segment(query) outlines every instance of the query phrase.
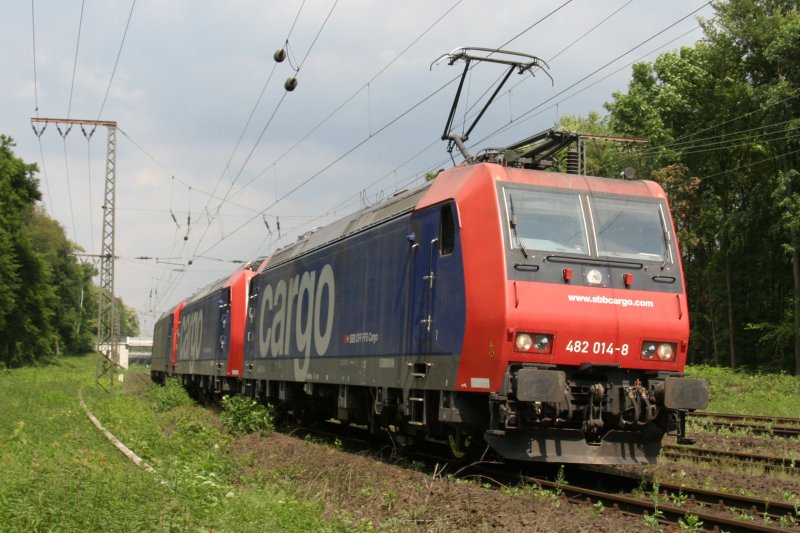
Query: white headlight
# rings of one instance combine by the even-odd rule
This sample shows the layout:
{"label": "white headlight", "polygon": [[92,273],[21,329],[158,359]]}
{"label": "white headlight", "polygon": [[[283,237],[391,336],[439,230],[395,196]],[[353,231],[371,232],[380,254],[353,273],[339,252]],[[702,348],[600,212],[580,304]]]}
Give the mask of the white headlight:
{"label": "white headlight", "polygon": [[663,343],[658,346],[657,351],[658,356],[661,361],[668,361],[672,360],[674,356],[674,352],[672,346],[666,343]]}
{"label": "white headlight", "polygon": [[586,279],[587,283],[595,285],[602,283],[603,279],[602,273],[597,269],[590,269],[586,274]]}
{"label": "white headlight", "polygon": [[516,347],[518,351],[529,351],[533,345],[533,341],[530,335],[526,333],[519,333],[516,337]]}

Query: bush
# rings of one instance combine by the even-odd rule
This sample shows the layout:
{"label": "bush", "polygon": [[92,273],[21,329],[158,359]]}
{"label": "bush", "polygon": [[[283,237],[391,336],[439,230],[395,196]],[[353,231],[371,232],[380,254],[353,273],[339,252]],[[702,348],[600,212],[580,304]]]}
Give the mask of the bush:
{"label": "bush", "polygon": [[154,402],[154,409],[158,412],[164,412],[176,407],[184,405],[191,405],[193,401],[179,380],[175,378],[169,378],[163,386],[153,385],[151,388],[151,395]]}
{"label": "bush", "polygon": [[265,433],[270,431],[274,428],[273,419],[273,415],[271,406],[262,404],[253,399],[240,396],[225,396],[222,400],[222,411],[220,419],[224,427],[233,433],[242,434],[257,432]]}

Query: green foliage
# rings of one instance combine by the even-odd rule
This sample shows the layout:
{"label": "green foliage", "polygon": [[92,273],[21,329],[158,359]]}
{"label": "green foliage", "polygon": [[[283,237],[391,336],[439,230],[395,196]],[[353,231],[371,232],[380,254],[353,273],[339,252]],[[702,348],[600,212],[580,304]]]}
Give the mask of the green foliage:
{"label": "green foliage", "polygon": [[[10,368],[44,362],[63,354],[74,355],[92,350],[95,341],[97,288],[91,283],[95,271],[90,265],[80,264],[73,254],[81,249],[66,238],[63,228],[46,214],[41,204],[35,165],[26,163],[13,155],[13,140],[0,134],[0,362]],[[120,304],[123,334],[139,331],[135,313]]]}
{"label": "green foliage", "polygon": [[731,369],[704,365],[694,365],[686,368],[687,373],[692,377],[708,379],[709,385],[709,411],[789,417],[797,417],[797,405],[800,405],[800,377],[781,373],[749,372],[745,370],[733,371]]}
{"label": "green foliage", "polygon": [[599,500],[593,504],[593,511],[592,511],[594,515],[599,516],[603,514],[605,510],[605,507],[602,501],[603,500]]}
{"label": "green foliage", "polygon": [[643,518],[645,523],[651,530],[656,531],[661,531],[662,529],[659,520],[663,518],[663,513],[660,509],[655,508],[652,514],[647,514],[645,513]]}
{"label": "green foliage", "polygon": [[225,428],[235,434],[243,434],[257,432],[265,433],[274,430],[273,414],[271,406],[260,403],[253,399],[242,396],[225,396],[222,400],[222,411],[220,419]]}
{"label": "green foliage", "polygon": [[693,329],[689,358],[693,361],[728,362],[733,368],[744,365],[800,372],[800,208],[799,137],[800,117],[800,56],[796,52],[800,37],[800,15],[794,3],[763,0],[725,0],[714,4],[716,16],[700,21],[706,37],[694,46],[661,54],[653,63],[635,64],[627,92],[617,92],[606,106],[610,113],[607,125],[617,133],[650,139],[652,146],[631,154],[629,164],[638,170],[637,175],[661,182],[670,200],[681,244]]}
{"label": "green foliage", "polygon": [[[0,417],[0,529],[7,533],[57,530],[65,533],[91,531],[219,531],[348,532],[347,524],[323,518],[323,506],[291,491],[291,485],[261,481],[251,483],[237,477],[243,468],[229,451],[232,440],[221,428],[213,411],[188,403],[164,411],[156,409],[162,387],[151,385],[146,394],[108,394],[94,386],[94,357],[63,359],[57,364],[41,368],[22,368],[8,374],[0,373],[0,394],[4,399]],[[87,419],[77,400],[79,388],[91,412],[111,431],[158,472],[152,474],[126,460]]]}
{"label": "green foliage", "polygon": [[702,526],[703,522],[698,516],[687,513],[684,518],[678,521],[681,532],[690,533],[698,533],[703,531]]}
{"label": "green foliage", "polygon": [[165,381],[164,386],[153,386],[149,391],[150,398],[153,404],[153,408],[158,412],[164,412],[177,407],[193,404],[192,400],[179,380],[175,378],[171,378]]}

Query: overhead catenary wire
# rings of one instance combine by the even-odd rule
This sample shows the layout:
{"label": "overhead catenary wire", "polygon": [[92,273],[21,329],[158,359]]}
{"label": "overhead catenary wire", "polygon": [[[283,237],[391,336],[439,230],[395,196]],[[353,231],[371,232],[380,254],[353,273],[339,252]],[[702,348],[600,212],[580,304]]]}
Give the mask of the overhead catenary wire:
{"label": "overhead catenary wire", "polygon": [[[517,120],[519,120],[529,115],[547,103],[553,100],[616,62],[652,40],[698,12],[711,4],[711,1],[709,1],[660,30],[643,41],[594,70],[577,81],[538,104],[521,115]],[[476,144],[482,143],[508,128],[509,123],[497,129],[480,140]]]}
{"label": "overhead catenary wire", "polygon": [[[229,199],[228,201],[230,201]],[[374,133],[374,132],[373,131],[373,133]],[[271,167],[270,166],[270,168],[271,168]],[[240,190],[241,190],[241,189],[240,188]]]}
{"label": "overhead catenary wire", "polygon": [[99,120],[105,107],[120,59],[134,10],[136,4],[136,0],[132,0],[131,8],[129,14],[118,51],[106,91],[99,111],[97,115],[97,120]]}
{"label": "overhead catenary wire", "polygon": [[[39,117],[38,82],[37,66],[35,8],[35,0],[31,0],[31,14],[32,36],[33,75],[34,77],[34,111],[37,118]],[[49,185],[49,181],[44,160],[44,153],[41,140],[41,133],[34,129],[37,137],[40,154],[40,158],[42,163],[42,171],[44,178],[47,195],[46,205],[48,206],[47,209],[51,216],[55,216],[52,207],[52,196]]]}
{"label": "overhead catenary wire", "polygon": [[[445,84],[416,103],[396,117],[385,124],[374,133],[363,139],[344,153],[308,178],[297,185],[286,193],[279,197],[271,204],[260,213],[264,213],[275,205],[295,192],[319,176],[375,136],[381,133],[424,103],[440,92],[460,77],[460,75],[453,78]],[[550,17],[556,12],[570,3],[573,0],[568,0],[529,26],[524,30],[505,42],[501,47],[506,45],[532,29],[538,24]],[[252,222],[257,216],[250,218],[247,222],[237,227],[206,249],[203,253],[203,255],[237,232]]]}
{"label": "overhead catenary wire", "polygon": [[[285,91],[280,98],[273,111],[254,144],[228,188],[222,200],[215,210],[198,241],[194,251],[193,256],[198,255],[197,251],[206,235],[209,228],[218,215],[236,183],[259,145],[286,97],[289,91]],[[335,0],[332,5],[326,17],[321,25],[301,62],[295,70],[295,74],[299,73],[305,63],[338,4],[339,0]]]}
{"label": "overhead catenary wire", "polygon": [[79,23],[76,42],[74,62],[73,63],[72,79],[70,89],[68,108],[66,117],[67,119],[71,118],[71,110],[76,74],[81,34],[83,17],[85,4],[85,0],[82,0],[80,14]]}
{"label": "overhead catenary wire", "polygon": [[[614,16],[630,4],[634,0],[629,0],[615,10],[554,55],[551,60],[556,58]],[[423,153],[439,143],[439,139],[436,139],[410,157],[391,171],[369,185],[374,185],[382,181],[393,174],[400,168],[419,157]],[[446,160],[443,160],[433,165],[429,166],[426,170],[418,173],[402,183],[395,186],[395,190],[409,185],[435,168],[439,168],[446,164]],[[527,27],[525,31],[529,31],[570,2],[565,2],[533,24]],[[338,208],[348,204],[352,199],[358,196],[357,193],[335,207]],[[500,46],[502,47],[507,46],[514,39],[510,39]],[[486,95],[490,89],[487,89],[482,96],[477,99],[476,102]],[[526,32],[521,32],[514,38],[517,38]],[[684,35],[682,35],[666,44],[673,42]],[[318,218],[324,217],[324,214]]]}
{"label": "overhead catenary wire", "polygon": [[[254,181],[260,177],[271,168],[275,168],[278,163],[327,122],[349,103],[366,89],[373,83],[387,70],[437,25],[457,7],[464,0],[458,0],[430,25],[418,35],[402,50],[397,54],[375,74],[335,108],[292,145],[280,155],[269,165],[254,175],[254,177],[233,194],[234,197],[240,193]],[[370,125],[370,135],[375,135]]]}
{"label": "overhead catenary wire", "polygon": [[[300,143],[329,119],[340,109],[351,100],[381,73],[404,53],[426,33],[431,29],[459,4],[460,0],[430,26],[376,75],[368,82],[324,119],[308,133],[285,152],[273,163],[273,166],[283,157],[296,147]],[[610,19],[635,0],[629,0],[619,7],[557,53],[548,61],[551,61],[566,51]],[[388,173],[371,183],[370,186],[379,183],[388,177],[396,173],[396,171],[417,158],[423,153],[438,144],[440,140],[436,139],[407,159]],[[532,29],[570,3],[569,1],[562,4],[541,18],[511,39],[500,46],[501,48],[508,45],[515,39]],[[443,161],[433,165],[427,170],[413,176],[402,184],[395,184],[395,191],[419,179],[420,175],[424,175],[433,169],[443,166],[447,162]],[[335,207],[334,210],[341,208],[349,204],[354,199],[358,197],[359,193],[351,196]],[[482,96],[476,99],[476,103],[465,111],[467,114],[488,92],[490,88],[484,92]],[[248,184],[272,167],[267,167],[254,177]],[[311,221],[312,223],[327,215],[323,213]],[[520,81],[515,86],[519,86]],[[241,192],[244,187],[237,192]]]}
{"label": "overhead catenary wire", "polygon": [[[410,44],[399,54],[391,61],[386,65],[375,75],[371,78],[374,80],[388,68],[427,33],[439,22],[444,18],[457,6],[462,2],[462,0],[458,0],[433,24],[424,31]],[[127,134],[123,130],[123,133],[128,139],[132,141],[137,148],[164,170],[168,172],[163,164],[156,160],[153,156],[137,143]],[[337,111],[346,104],[342,104],[337,110],[332,113],[304,137],[305,138],[318,128]],[[166,301],[169,295],[165,296],[162,291],[159,295],[159,299]],[[226,201],[232,205],[238,205],[229,199]],[[360,91],[357,91],[348,101],[352,100]],[[279,219],[276,219],[276,226],[279,222]],[[303,139],[295,144],[295,146],[300,143]],[[174,276],[175,273],[171,272],[170,275]],[[284,154],[285,156],[291,149]],[[215,197],[217,195],[211,195]],[[276,195],[277,197],[277,190]]]}
{"label": "overhead catenary wire", "polygon": [[[276,70],[278,63],[273,61],[272,68],[268,76],[262,87],[260,92],[241,131],[236,143],[213,189],[212,194],[215,194],[225,174],[229,169],[233,159],[258,108],[269,84]],[[305,0],[303,0],[296,14],[286,38],[287,42],[291,36],[299,19],[301,13],[305,4]],[[203,210],[207,210],[209,206],[211,197],[210,196]]]}
{"label": "overhead catenary wire", "polygon": [[[149,159],[155,163],[160,169],[174,181],[179,183],[188,190],[190,188],[197,193],[222,201],[222,198],[190,184],[186,181],[175,175],[162,163],[157,159],[139,143],[131,137],[131,135],[124,131],[121,127],[117,126],[117,130],[127,139],[140,151]],[[240,209],[256,213],[256,210],[243,204],[233,202],[229,200],[228,203]]]}
{"label": "overhead catenary wire", "polygon": [[77,228],[75,220],[73,203],[71,182],[70,177],[68,156],[66,142],[66,138],[71,128],[68,128],[63,132],[57,124],[58,131],[62,138],[65,167],[65,174],[67,187],[68,201],[73,234],[73,238],[77,241]]}

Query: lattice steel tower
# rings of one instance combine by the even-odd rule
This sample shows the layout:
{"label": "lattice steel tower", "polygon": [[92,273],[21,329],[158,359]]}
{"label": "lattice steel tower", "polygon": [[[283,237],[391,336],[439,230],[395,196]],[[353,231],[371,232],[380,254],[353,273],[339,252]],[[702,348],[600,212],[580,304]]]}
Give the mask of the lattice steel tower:
{"label": "lattice steel tower", "polygon": [[[107,126],[108,133],[105,182],[102,208],[103,212],[102,247],[99,257],[100,263],[100,277],[98,303],[97,345],[98,357],[96,371],[96,383],[108,391],[114,387],[114,374],[119,362],[119,317],[115,302],[114,281],[115,241],[115,185],[116,163],[116,137],[117,123],[111,121],[41,118],[31,118],[32,126],[37,136],[41,136],[48,123],[54,123],[64,138],[73,125],[90,126]],[[37,129],[36,123],[44,123],[41,129]],[[67,126],[65,132],[60,129],[61,124]],[[104,385],[106,378],[108,387]]]}

